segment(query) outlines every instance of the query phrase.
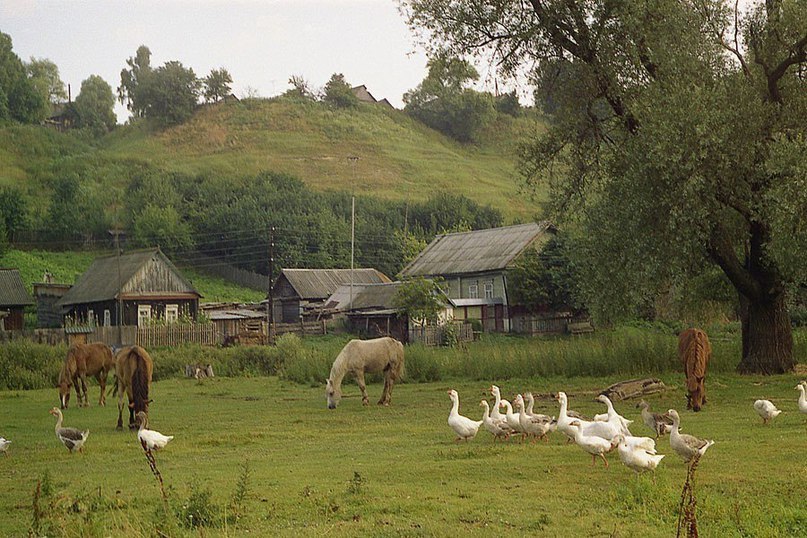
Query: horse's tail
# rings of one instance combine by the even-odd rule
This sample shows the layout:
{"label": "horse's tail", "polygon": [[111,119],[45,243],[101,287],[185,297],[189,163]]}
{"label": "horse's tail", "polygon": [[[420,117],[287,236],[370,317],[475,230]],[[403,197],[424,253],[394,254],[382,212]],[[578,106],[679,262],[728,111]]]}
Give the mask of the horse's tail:
{"label": "horse's tail", "polygon": [[149,398],[149,388],[150,378],[147,360],[140,351],[140,348],[134,347],[130,352],[130,356],[134,355],[136,362],[136,366],[132,376],[132,393],[135,413],[142,411],[147,413]]}
{"label": "horse's tail", "polygon": [[396,381],[402,379],[405,374],[404,348],[402,343],[396,339],[393,339],[394,353],[396,359],[393,370],[393,380]]}

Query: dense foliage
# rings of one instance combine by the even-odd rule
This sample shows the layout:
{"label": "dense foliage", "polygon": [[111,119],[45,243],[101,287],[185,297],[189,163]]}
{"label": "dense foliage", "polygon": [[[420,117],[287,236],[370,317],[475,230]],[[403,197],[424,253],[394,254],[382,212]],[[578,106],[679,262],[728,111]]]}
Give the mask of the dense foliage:
{"label": "dense foliage", "polygon": [[479,79],[479,74],[471,64],[465,61],[439,55],[428,62],[429,71],[427,76],[418,87],[404,95],[405,111],[428,126],[462,142],[474,141],[479,130],[491,121],[495,114],[494,101],[490,94],[477,92],[466,86]]}
{"label": "dense foliage", "polygon": [[[334,73],[324,87],[323,102],[336,108],[349,108],[358,106],[359,102],[351,87],[345,79],[343,74],[339,73]],[[298,87],[299,83],[294,89],[302,95],[305,96],[305,89]]]}
{"label": "dense foliage", "polygon": [[[12,38],[8,35],[0,31],[0,120],[13,120],[25,123],[35,123],[44,118],[47,112],[48,100],[48,88],[40,84],[29,76],[26,67],[20,59],[13,51]],[[35,68],[36,73],[40,72]]]}
{"label": "dense foliage", "polygon": [[559,0],[543,2],[495,1],[482,8],[474,0],[413,0],[405,2],[411,23],[442,58],[446,49],[456,54],[493,53],[505,73],[514,75],[527,68],[540,89],[555,89],[542,102],[553,114],[552,128],[522,148],[522,169],[525,185],[550,184],[556,217],[581,228],[591,303],[601,316],[635,315],[637,305],[664,288],[694,280],[712,263],[720,269],[739,295],[743,325],[742,371],[773,373],[793,368],[792,338],[786,302],[788,286],[807,282],[800,230],[804,224],[807,102],[804,68],[807,63],[807,4],[796,0],[771,0],[753,3],[746,13],[737,12],[737,4],[721,0],[697,2],[570,2]]}
{"label": "dense foliage", "polygon": [[80,94],[76,97],[74,106],[78,117],[78,127],[87,129],[95,135],[99,136],[112,130],[116,124],[116,117],[114,111],[115,97],[111,87],[104,79],[97,75],[92,75],[82,82]]}

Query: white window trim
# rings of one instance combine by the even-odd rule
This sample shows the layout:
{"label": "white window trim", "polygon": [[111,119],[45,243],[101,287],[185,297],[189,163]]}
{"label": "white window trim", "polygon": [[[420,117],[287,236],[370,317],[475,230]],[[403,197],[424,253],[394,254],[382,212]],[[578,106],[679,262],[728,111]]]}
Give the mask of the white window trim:
{"label": "white window trim", "polygon": [[111,324],[111,313],[109,309],[105,309],[104,311],[103,318],[103,326],[108,328]]}
{"label": "white window trim", "polygon": [[170,323],[174,323],[178,321],[179,313],[179,304],[165,304],[165,318],[166,322]]}
{"label": "white window trim", "polygon": [[142,326],[147,323],[142,322],[145,320],[146,322],[151,320],[151,305],[138,305],[138,316],[137,321],[138,326]]}
{"label": "white window trim", "polygon": [[469,284],[468,287],[468,298],[474,299],[479,298],[478,289],[478,284]]}
{"label": "white window trim", "polygon": [[490,282],[486,282],[484,285],[484,295],[486,299],[488,299],[493,298],[494,286],[493,282],[492,281]]}

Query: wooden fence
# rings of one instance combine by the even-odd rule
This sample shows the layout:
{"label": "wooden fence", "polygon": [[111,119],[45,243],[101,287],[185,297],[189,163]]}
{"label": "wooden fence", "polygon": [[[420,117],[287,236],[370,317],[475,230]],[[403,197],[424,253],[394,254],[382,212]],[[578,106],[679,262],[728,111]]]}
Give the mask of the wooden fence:
{"label": "wooden fence", "polygon": [[172,325],[149,327],[140,327],[136,329],[136,344],[146,348],[173,346],[185,344],[195,344],[215,346],[222,343],[222,335],[214,324],[195,324],[191,325],[171,324]]}
{"label": "wooden fence", "polygon": [[408,343],[420,343],[427,346],[438,346],[446,344],[446,340],[452,340],[451,336],[456,335],[456,342],[460,343],[473,341],[474,337],[471,323],[454,323],[449,326],[438,326],[410,327]]}
{"label": "wooden fence", "polygon": [[572,315],[561,315],[557,316],[525,316],[514,317],[512,321],[514,332],[528,335],[549,334],[561,334],[566,332],[568,324],[572,321]]}
{"label": "wooden fence", "polygon": [[289,333],[294,333],[300,336],[311,335],[323,335],[327,333],[324,319],[319,321],[302,321],[298,323],[275,323],[272,327],[272,334],[273,340],[281,335]]}

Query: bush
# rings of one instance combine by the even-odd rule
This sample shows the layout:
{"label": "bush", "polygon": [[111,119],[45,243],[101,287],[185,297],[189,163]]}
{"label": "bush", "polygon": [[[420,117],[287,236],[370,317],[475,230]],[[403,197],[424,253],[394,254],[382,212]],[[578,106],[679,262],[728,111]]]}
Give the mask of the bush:
{"label": "bush", "polygon": [[52,346],[33,343],[29,341],[22,340],[3,344],[0,348],[0,390],[17,390],[38,389],[55,387],[58,380],[58,376],[67,350],[66,346]]}

